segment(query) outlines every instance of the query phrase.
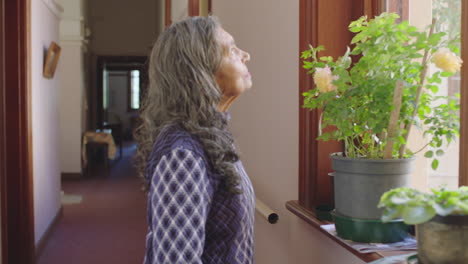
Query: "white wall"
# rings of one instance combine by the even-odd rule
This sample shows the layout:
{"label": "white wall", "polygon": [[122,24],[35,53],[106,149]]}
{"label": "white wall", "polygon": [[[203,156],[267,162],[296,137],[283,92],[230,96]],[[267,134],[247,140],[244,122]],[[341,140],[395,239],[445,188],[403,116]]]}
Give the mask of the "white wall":
{"label": "white wall", "polygon": [[84,0],[61,0],[64,8],[63,18],[60,24],[60,45],[62,46],[61,63],[61,76],[59,104],[60,114],[60,131],[61,149],[60,156],[61,172],[66,173],[81,173],[81,145],[82,133],[85,129],[86,110],[84,106],[86,105],[85,86],[84,53],[86,50],[87,42],[84,30],[86,26],[84,10]]}
{"label": "white wall", "polygon": [[[58,43],[59,35],[59,18],[53,13],[49,7],[54,4],[49,0],[31,0],[31,62],[32,124],[33,170],[34,194],[35,234],[36,243],[39,241],[57,213],[60,207],[60,188],[59,147],[60,140],[59,133],[59,121],[58,102],[60,83],[60,60],[53,79],[45,79],[42,75],[44,52],[53,40]],[[47,1],[49,5],[45,4]]]}
{"label": "white wall", "polygon": [[60,84],[60,96],[59,100],[60,114],[60,125],[61,153],[60,158],[61,172],[66,173],[81,173],[81,135],[83,130],[82,123],[82,96],[84,88],[81,84],[82,65],[83,65],[81,50],[81,45],[77,44],[63,43],[62,46],[61,62],[62,80]]}
{"label": "white wall", "polygon": [[231,109],[232,117],[231,126],[241,151],[241,157],[253,182],[257,197],[280,214],[279,224],[271,225],[257,215],[255,229],[256,263],[260,264],[309,263],[325,264],[362,263],[359,259],[333,242],[290,212],[285,209],[285,201],[298,199],[298,106],[299,28],[298,22],[299,10],[299,1],[268,0],[236,0],[218,0],[213,2],[213,14],[219,17],[225,29],[233,35],[239,47],[249,52],[252,58],[248,64],[253,80],[252,90],[241,96]]}

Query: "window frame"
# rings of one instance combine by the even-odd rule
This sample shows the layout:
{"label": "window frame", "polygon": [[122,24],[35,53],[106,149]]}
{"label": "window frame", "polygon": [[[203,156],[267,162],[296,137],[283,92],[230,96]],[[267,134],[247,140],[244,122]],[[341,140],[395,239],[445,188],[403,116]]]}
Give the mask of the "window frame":
{"label": "window frame", "polygon": [[[332,171],[331,162],[328,156],[329,153],[342,151],[343,147],[341,143],[334,141],[321,142],[314,139],[318,136],[318,127],[320,110],[310,111],[301,107],[303,103],[302,93],[314,87],[312,79],[301,66],[303,62],[299,61],[299,196],[299,204],[312,211],[315,206],[323,204],[333,204],[333,193],[331,181],[328,173]],[[352,5],[342,1],[339,6],[343,9],[348,8],[349,12],[347,17],[341,16],[337,13],[331,13],[329,9],[337,6],[336,2],[313,0],[300,0],[299,31],[299,51],[307,50],[309,43],[314,46],[325,45],[328,49],[323,55],[337,57],[341,55],[352,37],[351,33],[347,32],[347,27],[340,27],[340,23],[349,22],[363,15],[370,17],[380,14],[386,1],[380,0],[365,0],[353,1]],[[460,123],[460,135],[459,186],[468,186],[468,66],[464,66],[460,72],[461,81],[460,92],[461,96]],[[462,0],[462,42],[461,47],[468,47],[468,2]],[[468,64],[468,49],[461,49],[461,59]],[[326,34],[318,29],[321,24],[327,24]],[[402,5],[407,5],[409,0],[402,0]],[[407,16],[406,12],[401,15]]]}

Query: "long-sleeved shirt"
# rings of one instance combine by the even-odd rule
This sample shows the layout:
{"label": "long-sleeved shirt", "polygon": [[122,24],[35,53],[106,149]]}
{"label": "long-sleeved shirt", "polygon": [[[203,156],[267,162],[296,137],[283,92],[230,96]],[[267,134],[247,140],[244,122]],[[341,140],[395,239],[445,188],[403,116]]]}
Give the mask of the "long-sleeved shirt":
{"label": "long-sleeved shirt", "polygon": [[254,223],[255,197],[251,182],[240,161],[234,164],[241,179],[239,187],[244,193],[237,195],[229,194],[220,182],[210,165],[202,146],[196,138],[176,125],[172,125],[163,129],[156,140],[153,150],[148,160],[146,176],[150,186],[150,190],[148,198],[148,232],[146,240],[146,252],[144,264],[189,264],[193,263],[246,264],[253,263],[254,255],[253,227]]}

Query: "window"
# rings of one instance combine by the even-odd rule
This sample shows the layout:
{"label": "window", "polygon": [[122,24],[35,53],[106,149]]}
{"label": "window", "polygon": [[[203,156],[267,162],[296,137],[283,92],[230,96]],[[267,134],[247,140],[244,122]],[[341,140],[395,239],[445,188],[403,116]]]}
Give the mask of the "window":
{"label": "window", "polygon": [[[341,55],[352,37],[347,30],[348,23],[365,14],[369,17],[376,15],[385,10],[397,12],[404,18],[416,23],[419,16],[421,25],[428,25],[433,14],[440,16],[443,12],[442,19],[448,20],[443,28],[452,27],[457,23],[461,24],[461,32],[467,32],[462,35],[462,41],[460,47],[468,46],[468,5],[465,1],[457,0],[416,0],[412,1],[404,0],[372,0],[352,1],[339,1],[340,9],[336,8],[337,4],[312,0],[300,0],[300,50],[306,50],[309,44],[315,45],[325,45],[328,49],[323,55],[336,57]],[[303,207],[311,209],[316,205],[331,203],[333,198],[332,186],[328,174],[331,170],[328,154],[342,150],[342,144],[338,142],[316,142],[320,112],[316,111],[310,112],[300,107],[303,101],[302,92],[312,88],[312,80],[301,67],[299,62],[300,72],[299,87],[299,144],[299,202]],[[461,49],[462,59],[465,63],[459,76],[452,77],[447,84],[443,92],[450,94],[460,91],[461,96],[460,125],[460,139],[454,144],[460,154],[457,154],[458,162],[453,162],[454,156],[447,156],[448,162],[440,161],[449,165],[445,170],[451,170],[450,176],[442,179],[442,183],[446,183],[453,187],[468,184],[468,128],[468,94],[466,94],[468,87],[468,50]],[[421,176],[423,189],[439,184],[436,173],[429,177],[427,173],[431,170],[427,165],[418,165],[418,171],[426,171],[426,176]],[[458,15],[451,11],[443,10],[443,8],[458,10]],[[458,152],[454,149],[445,151],[452,153]],[[458,168],[451,164],[459,164]],[[461,6],[455,1],[462,2]],[[425,21],[429,18],[429,22]]]}
{"label": "window", "polygon": [[[425,1],[416,0],[408,4],[406,0],[387,0],[385,10],[390,11],[397,11],[400,15],[405,14],[410,24],[415,26],[422,30],[431,23],[433,18],[438,19],[435,28],[435,32],[446,32],[446,39],[453,39],[460,36],[461,28],[461,0],[439,0]],[[411,178],[411,186],[426,192],[431,188],[438,187],[444,185],[451,189],[457,188],[459,184],[459,164],[460,142],[458,138],[444,149],[445,154],[438,158],[440,164],[437,170],[431,170],[431,164],[433,159],[428,159],[424,157],[424,151],[418,154],[416,164],[417,168]],[[437,95],[446,96],[453,96],[460,93],[460,73],[443,80]],[[415,150],[419,149],[427,143],[421,131],[416,130],[410,134],[410,141],[409,148]],[[430,65],[429,72],[434,72],[438,70],[434,65]],[[452,44],[460,49],[461,42],[458,41]],[[447,103],[440,101],[435,106]]]}
{"label": "window", "polygon": [[129,96],[128,95],[129,102],[129,110],[138,110],[140,107],[140,83],[141,85],[140,76],[140,71],[138,70],[134,70],[130,71],[130,75]]}
{"label": "window", "polygon": [[102,72],[103,88],[103,95],[102,100],[103,98],[102,105],[103,109],[106,110],[108,109],[109,102],[108,101],[109,94],[108,79],[108,72],[105,68]]}

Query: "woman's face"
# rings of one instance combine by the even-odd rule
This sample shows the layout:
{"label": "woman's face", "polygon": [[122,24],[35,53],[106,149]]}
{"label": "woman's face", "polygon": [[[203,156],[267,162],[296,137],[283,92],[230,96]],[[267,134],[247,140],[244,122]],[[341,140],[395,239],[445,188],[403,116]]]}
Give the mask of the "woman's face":
{"label": "woman's face", "polygon": [[238,48],[235,44],[233,37],[223,29],[221,27],[218,32],[218,39],[223,49],[223,56],[221,64],[218,70],[215,74],[215,79],[222,91],[224,97],[236,97],[252,86],[251,76],[245,63],[250,60],[250,55],[246,52]]}

